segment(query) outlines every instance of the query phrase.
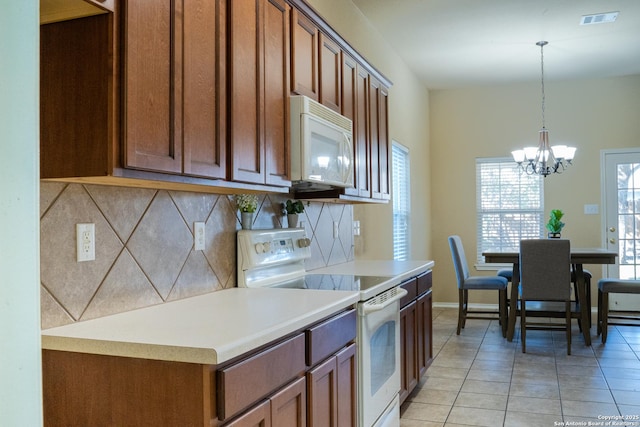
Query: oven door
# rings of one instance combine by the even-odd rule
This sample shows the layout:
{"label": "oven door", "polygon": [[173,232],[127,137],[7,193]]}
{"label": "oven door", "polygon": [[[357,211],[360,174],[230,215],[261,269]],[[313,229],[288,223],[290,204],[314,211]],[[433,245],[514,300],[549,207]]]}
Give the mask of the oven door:
{"label": "oven door", "polygon": [[[401,382],[400,375],[400,343],[399,300],[407,293],[403,288],[395,287],[372,299],[358,304],[358,337],[360,345],[359,358],[359,415],[360,425],[366,427],[372,427],[399,394]],[[396,425],[399,425],[399,415],[397,419]]]}

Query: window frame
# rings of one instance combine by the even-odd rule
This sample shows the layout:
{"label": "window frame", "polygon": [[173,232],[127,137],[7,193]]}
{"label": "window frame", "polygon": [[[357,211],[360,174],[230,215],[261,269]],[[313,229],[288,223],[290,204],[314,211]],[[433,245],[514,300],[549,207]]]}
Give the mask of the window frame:
{"label": "window frame", "polygon": [[[475,267],[479,270],[494,270],[504,267],[511,267],[509,265],[486,263],[481,253],[486,250],[485,238],[486,239],[483,219],[488,215],[526,215],[530,217],[534,215],[538,217],[539,226],[536,234],[523,232],[523,227],[520,227],[516,239],[518,243],[521,238],[543,238],[545,226],[544,195],[544,178],[539,175],[528,175],[518,169],[518,165],[510,157],[495,157],[491,158],[476,158],[476,244],[477,254]],[[518,178],[518,182],[506,183],[519,186],[517,203],[521,208],[489,209],[483,208],[483,194],[487,194],[483,189],[482,176],[481,172],[483,165],[496,164],[496,169],[499,174],[508,167],[512,167],[514,172],[513,176]],[[522,208],[523,202],[523,195],[522,188],[532,189],[531,182],[538,182],[539,189],[537,193],[538,208],[528,207]],[[508,246],[510,250],[513,245],[508,245],[508,240],[500,236],[500,247]],[[523,185],[523,181],[529,181],[531,183]],[[503,218],[498,222],[503,225]],[[520,222],[514,218],[513,223]],[[535,225],[536,219],[531,222]],[[498,185],[503,185],[502,180]]]}
{"label": "window frame", "polygon": [[[393,260],[407,260],[411,259],[411,211],[410,200],[411,196],[410,181],[410,152],[407,147],[392,139],[392,172],[392,205],[393,215],[392,224],[393,246]],[[401,177],[397,170],[397,155],[402,155],[402,162],[405,168]],[[400,245],[395,237],[400,233],[403,233],[403,248],[399,248]],[[400,219],[404,220],[404,226],[399,223]],[[397,182],[402,179],[402,183]],[[402,191],[403,187],[407,191]],[[403,227],[403,231],[398,230]]]}

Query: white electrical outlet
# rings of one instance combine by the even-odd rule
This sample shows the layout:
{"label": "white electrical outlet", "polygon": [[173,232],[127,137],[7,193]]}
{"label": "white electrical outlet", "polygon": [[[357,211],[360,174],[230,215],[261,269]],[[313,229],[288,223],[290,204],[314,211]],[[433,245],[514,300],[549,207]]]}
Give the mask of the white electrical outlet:
{"label": "white electrical outlet", "polygon": [[358,220],[354,220],[353,223],[353,235],[355,236],[359,236],[361,233],[360,221]]}
{"label": "white electrical outlet", "polygon": [[194,248],[196,251],[205,249],[205,222],[194,222]]}
{"label": "white electrical outlet", "polygon": [[77,262],[91,261],[95,260],[95,223],[78,223],[76,226],[76,235],[77,257]]}

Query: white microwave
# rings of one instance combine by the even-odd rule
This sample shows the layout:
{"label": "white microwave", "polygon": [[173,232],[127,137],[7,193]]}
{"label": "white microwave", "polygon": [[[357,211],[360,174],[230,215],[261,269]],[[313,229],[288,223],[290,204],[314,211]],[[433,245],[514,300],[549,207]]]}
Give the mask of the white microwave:
{"label": "white microwave", "polygon": [[354,162],[352,121],[336,112],[305,96],[290,96],[291,134],[291,178],[294,186],[298,189],[311,190],[321,190],[333,187],[353,187],[353,172]]}

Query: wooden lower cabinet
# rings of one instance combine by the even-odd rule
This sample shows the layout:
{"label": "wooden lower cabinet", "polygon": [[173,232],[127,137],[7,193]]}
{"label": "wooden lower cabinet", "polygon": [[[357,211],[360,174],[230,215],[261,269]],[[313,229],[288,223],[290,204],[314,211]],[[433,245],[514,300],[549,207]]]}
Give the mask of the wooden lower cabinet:
{"label": "wooden lower cabinet", "polygon": [[356,314],[354,309],[348,309],[253,352],[220,365],[165,361],[49,350],[42,350],[44,426],[84,427],[89,426],[114,426],[249,427],[253,426],[294,427],[333,426],[347,427],[356,425],[357,384],[356,345]]}
{"label": "wooden lower cabinet", "polygon": [[355,426],[356,420],[357,385],[356,381],[356,345],[352,344],[311,370],[307,374],[309,407],[308,420],[308,427],[327,426],[338,426],[342,427]]}
{"label": "wooden lower cabinet", "polygon": [[401,353],[401,379],[400,400],[404,401],[416,386],[419,378],[418,373],[417,358],[418,344],[416,303],[414,300],[400,310],[400,325],[401,333],[400,337]]}
{"label": "wooden lower cabinet", "polygon": [[400,285],[410,293],[401,300],[400,318],[401,356],[401,385],[400,398],[401,404],[411,394],[433,360],[432,339],[432,273],[429,271]]}
{"label": "wooden lower cabinet", "polygon": [[225,427],[267,427],[271,426],[276,427],[306,427],[306,379],[302,377],[284,388],[269,398],[225,425]]}

